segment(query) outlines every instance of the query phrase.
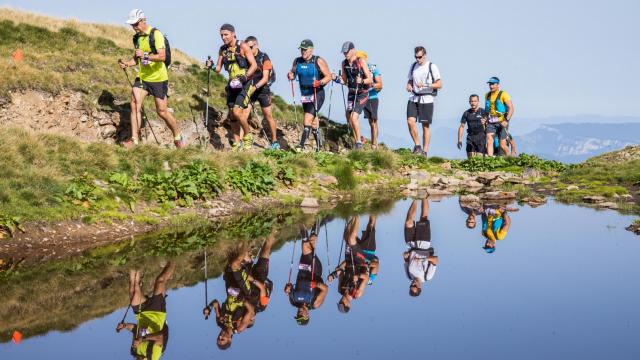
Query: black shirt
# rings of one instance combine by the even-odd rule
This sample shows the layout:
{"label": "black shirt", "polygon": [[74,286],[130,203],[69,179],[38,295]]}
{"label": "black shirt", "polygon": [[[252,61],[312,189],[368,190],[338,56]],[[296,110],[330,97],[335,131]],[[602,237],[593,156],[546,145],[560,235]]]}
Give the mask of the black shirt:
{"label": "black shirt", "polygon": [[468,124],[467,131],[468,135],[476,135],[484,132],[484,128],[481,122],[481,118],[488,116],[488,113],[482,108],[478,108],[475,112],[470,109],[466,110],[463,114],[460,123],[463,124]]}

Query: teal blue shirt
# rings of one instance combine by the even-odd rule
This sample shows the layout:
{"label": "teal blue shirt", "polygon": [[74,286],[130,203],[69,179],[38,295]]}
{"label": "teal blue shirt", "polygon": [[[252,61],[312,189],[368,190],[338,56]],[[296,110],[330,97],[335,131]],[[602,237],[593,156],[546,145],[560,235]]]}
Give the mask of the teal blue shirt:
{"label": "teal blue shirt", "polygon": [[[377,68],[377,66],[372,64],[369,64],[369,70],[371,71],[374,81],[377,76],[381,76],[381,74]],[[369,90],[369,99],[377,99],[378,97],[378,90],[376,90],[372,85]]]}

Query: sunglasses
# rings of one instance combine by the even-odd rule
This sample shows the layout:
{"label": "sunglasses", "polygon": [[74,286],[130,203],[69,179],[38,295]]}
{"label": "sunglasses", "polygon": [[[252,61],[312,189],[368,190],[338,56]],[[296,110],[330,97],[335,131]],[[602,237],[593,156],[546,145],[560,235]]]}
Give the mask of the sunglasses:
{"label": "sunglasses", "polygon": [[250,47],[250,49],[254,49],[255,45],[248,46]]}
{"label": "sunglasses", "polygon": [[417,56],[416,54],[415,59],[417,59],[418,60],[424,58],[425,55]]}
{"label": "sunglasses", "polygon": [[139,20],[139,21],[133,24],[130,25],[133,27],[137,27],[139,25],[142,20]]}

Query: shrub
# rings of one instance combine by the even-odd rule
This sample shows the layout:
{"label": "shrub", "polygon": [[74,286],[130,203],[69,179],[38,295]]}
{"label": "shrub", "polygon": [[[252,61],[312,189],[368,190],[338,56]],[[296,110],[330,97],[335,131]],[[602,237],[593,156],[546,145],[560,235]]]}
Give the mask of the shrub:
{"label": "shrub", "polygon": [[238,169],[231,169],[226,175],[226,182],[234,189],[238,190],[244,195],[255,195],[262,196],[267,195],[275,188],[275,180],[273,172],[271,168],[268,164],[257,162],[252,160],[243,167]]}

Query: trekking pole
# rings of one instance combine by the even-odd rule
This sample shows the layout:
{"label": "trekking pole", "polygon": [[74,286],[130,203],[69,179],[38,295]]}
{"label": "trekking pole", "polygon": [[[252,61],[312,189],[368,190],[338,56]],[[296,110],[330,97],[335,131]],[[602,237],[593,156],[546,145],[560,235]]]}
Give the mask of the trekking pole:
{"label": "trekking pole", "polygon": [[331,269],[330,262],[330,253],[329,244],[327,227],[327,223],[325,222],[324,226],[325,230],[325,239],[327,251],[327,263],[328,269]]}
{"label": "trekking pole", "polygon": [[[344,88],[344,86],[341,82],[341,89],[343,100],[343,102],[345,114],[346,116],[347,110],[347,101],[345,97]],[[347,118],[347,124],[348,128],[349,136],[351,136],[351,125]],[[342,70],[339,70],[339,76],[342,80]]]}
{"label": "trekking pole", "polygon": [[297,239],[297,237],[294,241],[291,258],[289,274],[288,279],[288,284],[291,283],[291,277],[292,273],[294,256]]}
{"label": "trekking pole", "polygon": [[[267,135],[263,125],[261,123],[261,130],[262,134],[268,142],[270,144],[271,142],[268,136]],[[254,106],[252,104],[251,106],[252,112],[256,119],[257,120],[258,118],[257,111],[256,111]],[[264,115],[263,117],[263,122],[264,120]]]}
{"label": "trekking pole", "polygon": [[[141,109],[142,119],[139,120],[146,120],[146,124],[148,125],[157,144],[157,145],[161,145],[157,138],[154,131],[152,126],[147,117],[145,112],[143,103],[141,101]],[[133,93],[133,84],[131,81],[127,71],[126,72],[126,68],[123,68],[126,77],[128,82],[132,89],[132,95]],[[136,102],[138,101],[137,97],[134,96]],[[136,113],[136,121],[138,121],[137,116],[137,110]],[[142,84],[141,82],[140,88],[142,89]]]}
{"label": "trekking pole", "polygon": [[290,81],[291,85],[292,98],[294,109],[294,119],[296,123],[297,121],[297,111],[296,107],[295,96],[294,85],[293,80]]}
{"label": "trekking pole", "polygon": [[[208,127],[209,111],[210,86],[210,84],[211,66],[207,66],[207,97],[206,101],[205,118],[205,127],[206,131],[205,140],[206,140],[205,147],[205,149],[209,142],[209,131]],[[207,63],[211,61],[211,56],[209,55],[207,59]]]}
{"label": "trekking pole", "polygon": [[[208,286],[207,279],[208,281],[207,261],[207,251],[205,246],[204,253],[204,267],[205,287],[205,308],[209,306],[208,297]],[[207,320],[209,316],[208,314],[206,317],[205,315],[205,320]]]}

